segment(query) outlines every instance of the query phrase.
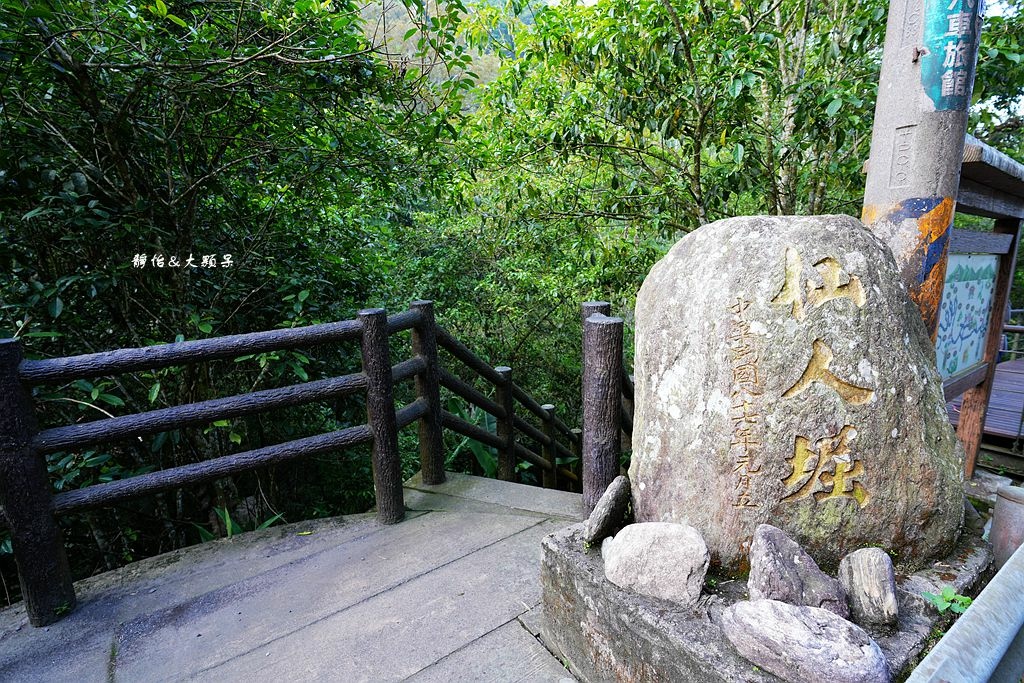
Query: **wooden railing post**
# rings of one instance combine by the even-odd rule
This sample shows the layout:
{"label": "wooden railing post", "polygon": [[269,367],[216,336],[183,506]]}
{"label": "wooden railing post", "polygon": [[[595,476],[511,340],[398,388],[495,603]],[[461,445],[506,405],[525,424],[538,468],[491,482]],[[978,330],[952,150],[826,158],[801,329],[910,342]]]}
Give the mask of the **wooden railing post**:
{"label": "wooden railing post", "polygon": [[413,353],[423,359],[426,364],[425,370],[416,376],[415,383],[417,397],[424,400],[428,407],[427,413],[419,420],[419,437],[420,461],[422,482],[427,485],[442,484],[445,480],[444,465],[445,461],[442,428],[442,408],[440,400],[440,370],[437,351],[436,326],[432,301],[418,300],[411,303],[411,309],[419,312],[422,321],[412,330],[412,343]]}
{"label": "wooden railing post", "polygon": [[571,431],[574,436],[571,446],[571,450],[576,459],[576,463],[574,469],[577,476],[577,481],[573,491],[578,493],[582,493],[582,482],[584,478],[584,464],[582,454],[582,429],[574,427]]}
{"label": "wooden railing post", "polygon": [[541,406],[547,415],[547,419],[544,420],[543,429],[545,435],[548,439],[548,443],[543,445],[543,456],[551,465],[551,469],[543,471],[543,487],[552,489],[557,488],[557,447],[556,443],[557,433],[556,427],[554,421],[554,416],[555,406],[551,404],[545,404]]}
{"label": "wooden railing post", "polygon": [[620,450],[620,403],[622,377],[623,320],[598,313],[590,316],[584,321],[583,348],[583,439],[582,448],[585,465],[583,475],[583,499],[586,512],[591,512],[601,496],[618,474]]}
{"label": "wooden railing post", "polygon": [[0,502],[10,528],[13,552],[16,560],[23,599],[30,624],[38,627],[53,623],[69,612],[76,604],[75,592],[59,526],[53,512],[51,490],[44,458],[32,449],[31,444],[36,428],[31,399],[18,377],[18,367],[23,357],[19,340],[0,339]]}
{"label": "wooden railing post", "polygon": [[582,321],[584,325],[589,317],[595,314],[600,314],[605,316],[609,316],[611,312],[611,306],[610,302],[602,301],[588,301],[581,304]]}
{"label": "wooden railing post", "polygon": [[[610,316],[611,312],[611,306],[610,302],[604,301],[588,301],[582,303],[581,307],[582,323],[582,327],[585,333],[586,325],[586,321],[591,315],[598,314],[605,316]],[[579,448],[580,452],[580,456],[579,465],[580,469],[579,474],[581,485],[584,480],[586,465],[582,456],[582,434],[586,429],[586,414],[584,410],[581,421],[580,442]],[[587,367],[588,357],[584,352],[581,364],[581,377],[586,377],[587,373]]]}
{"label": "wooden railing post", "polygon": [[385,525],[400,522],[404,516],[404,504],[401,474],[401,466],[397,443],[397,423],[394,404],[389,342],[385,309],[376,308],[360,310],[358,315],[362,328],[362,357],[363,371],[367,378],[367,391],[366,400],[368,423],[373,434],[372,461],[378,520]]}
{"label": "wooden railing post", "polygon": [[505,413],[504,418],[497,419],[497,434],[504,444],[498,454],[498,478],[505,481],[510,481],[514,479],[516,459],[515,451],[514,406],[511,368],[504,366],[494,368],[496,372],[502,376],[504,383],[496,386],[496,401],[502,408]]}
{"label": "wooden railing post", "polygon": [[[595,314],[599,314],[605,316],[611,316],[611,303],[604,301],[588,301],[581,304],[582,324],[583,328],[586,329],[586,322],[589,317]],[[587,357],[585,353],[582,359],[582,376],[586,376],[586,369]]]}

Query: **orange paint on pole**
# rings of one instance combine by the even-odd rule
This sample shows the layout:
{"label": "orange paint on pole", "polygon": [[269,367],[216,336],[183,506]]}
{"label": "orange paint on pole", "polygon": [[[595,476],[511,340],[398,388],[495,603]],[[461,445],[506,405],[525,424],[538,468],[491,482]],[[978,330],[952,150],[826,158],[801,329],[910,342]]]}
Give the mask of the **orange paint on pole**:
{"label": "orange paint on pole", "polygon": [[[917,304],[929,333],[933,340],[937,332],[939,310],[944,283],[946,259],[955,204],[953,197],[927,197],[923,198],[911,198],[891,206],[865,205],[862,212],[862,222],[873,227],[884,223],[889,225],[891,233],[916,228],[916,240],[894,255],[901,266],[902,277],[907,285],[911,299]],[[917,224],[913,227],[906,224],[911,221]]]}

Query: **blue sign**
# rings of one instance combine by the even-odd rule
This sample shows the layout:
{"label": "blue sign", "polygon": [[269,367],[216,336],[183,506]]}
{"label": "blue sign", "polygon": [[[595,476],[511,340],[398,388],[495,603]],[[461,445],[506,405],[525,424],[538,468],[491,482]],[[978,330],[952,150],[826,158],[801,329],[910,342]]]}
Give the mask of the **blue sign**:
{"label": "blue sign", "polygon": [[926,52],[921,59],[921,77],[923,87],[935,106],[935,110],[967,110],[972,90],[981,19],[981,0],[926,0],[927,5],[924,29],[924,45]]}

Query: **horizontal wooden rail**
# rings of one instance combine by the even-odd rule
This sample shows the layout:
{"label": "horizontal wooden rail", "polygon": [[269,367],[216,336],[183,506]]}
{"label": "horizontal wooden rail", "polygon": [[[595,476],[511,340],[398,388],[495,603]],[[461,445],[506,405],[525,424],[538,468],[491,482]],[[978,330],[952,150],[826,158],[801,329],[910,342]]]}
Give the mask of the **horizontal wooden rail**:
{"label": "horizontal wooden rail", "polygon": [[518,385],[513,382],[512,391],[513,397],[522,405],[528,409],[533,414],[543,421],[550,419],[547,413],[539,403],[534,399],[523,389]]}
{"label": "horizontal wooden rail", "polygon": [[440,384],[468,402],[482,409],[496,418],[504,419],[506,415],[504,409],[495,402],[485,396],[470,385],[442,368],[439,373],[439,380]]}
{"label": "horizontal wooden rail", "polygon": [[577,430],[569,428],[561,419],[556,416],[553,419],[553,423],[556,427],[566,438],[571,444],[579,444],[581,440],[580,434]]}
{"label": "horizontal wooden rail", "polygon": [[1012,334],[1019,334],[1024,333],[1024,326],[1016,325],[1004,325],[1003,329],[1005,333]]}
{"label": "horizontal wooden rail", "polygon": [[358,321],[344,321],[313,326],[269,331],[158,345],[132,349],[125,349],[54,359],[23,361],[19,368],[19,376],[25,383],[34,384],[70,381],[81,378],[157,369],[170,366],[229,358],[302,346],[357,339],[361,329]]}
{"label": "horizontal wooden rail", "polygon": [[500,448],[504,446],[504,442],[496,435],[488,431],[470,423],[447,411],[442,411],[442,425],[446,428],[456,432],[464,436],[475,440],[494,448]]}
{"label": "horizontal wooden rail", "polygon": [[478,357],[464,345],[452,336],[446,329],[437,326],[437,343],[454,357],[488,381],[497,386],[503,386],[506,380],[487,363]]}
{"label": "horizontal wooden rail", "polygon": [[[181,486],[196,484],[249,470],[322,454],[373,440],[369,425],[359,425],[328,433],[312,436],[258,449],[149,473],[126,479],[99,484],[55,495],[53,501],[54,513],[62,514],[114,504],[143,495]],[[396,412],[396,421],[400,429],[414,422],[426,413],[426,402],[417,400]]]}
{"label": "horizontal wooden rail", "polygon": [[946,401],[950,401],[984,381],[987,371],[987,365],[984,364],[979,367],[965,372],[959,375],[952,377],[943,384],[944,397]]}
{"label": "horizontal wooden rail", "polygon": [[[445,410],[442,414],[442,422],[443,426],[468,438],[473,439],[493,448],[500,449],[505,445],[504,441],[496,435],[488,431],[470,423]],[[552,465],[535,453],[521,444],[516,443],[514,449],[517,456],[543,469],[551,469]]]}
{"label": "horizontal wooden rail", "polygon": [[387,333],[392,334],[401,331],[410,330],[421,322],[422,316],[418,310],[412,309],[388,316],[387,319]]}
{"label": "horizontal wooden rail", "polygon": [[223,419],[230,419],[263,411],[295,406],[357,393],[366,389],[366,377],[361,372],[339,377],[211,400],[45,430],[36,435],[32,445],[40,452],[46,454],[70,448],[81,448],[99,443],[147,435]]}
{"label": "horizontal wooden rail", "polygon": [[[438,325],[437,330],[437,343],[454,357],[496,387],[503,387],[505,382],[504,378],[487,363],[481,359],[445,330]],[[542,420],[552,419],[555,425],[571,443],[576,443],[581,438],[558,417],[550,418],[539,403],[514,382],[512,386],[513,397],[521,404]],[[442,384],[463,398],[478,406],[485,407],[476,400],[470,398],[442,381]],[[499,419],[503,419],[504,415],[487,406],[485,410]],[[495,404],[500,412],[500,407]],[[449,374],[449,378],[455,377]]]}
{"label": "horizontal wooden rail", "polygon": [[555,427],[561,432],[572,442],[577,436],[563,421],[556,416],[550,416],[538,402],[517,385],[513,383],[513,397],[522,405],[543,421],[551,420]]}
{"label": "horizontal wooden rail", "polygon": [[[19,367],[19,379],[30,385],[64,382],[82,378],[158,369],[166,367],[294,348],[358,339],[362,327],[357,319],[303,327],[268,331],[118,350],[54,359],[22,361]],[[388,317],[388,329],[390,333],[412,328],[420,318],[418,311],[407,311]]]}
{"label": "horizontal wooden rail", "polygon": [[[543,445],[548,445],[551,441],[543,432],[527,422],[522,417],[514,416],[514,426],[523,434]],[[574,457],[570,449],[555,439],[554,444],[559,453],[567,457]]]}
{"label": "horizontal wooden rail", "polygon": [[396,412],[396,421],[398,429],[402,429],[425,416],[429,409],[429,404],[427,400],[419,398]]}
{"label": "horizontal wooden rail", "polygon": [[[440,384],[468,402],[500,420],[506,417],[505,410],[498,404],[485,396],[470,385],[442,368],[440,372]],[[548,437],[539,429],[531,425],[518,415],[513,415],[513,423],[515,428],[525,435],[543,445],[547,445],[549,441]],[[573,457],[571,450],[556,440],[555,445],[558,451],[566,457]],[[540,411],[546,415],[546,411]],[[573,436],[570,430],[569,435]]]}
{"label": "horizontal wooden rail", "polygon": [[530,424],[523,418],[516,415],[514,418],[514,427],[522,434],[542,445],[546,446],[551,443],[551,439],[539,429]]}
{"label": "horizontal wooden rail", "polygon": [[54,512],[60,514],[107,505],[166,489],[208,481],[252,469],[325,453],[372,440],[370,428],[365,424],[328,433],[309,437],[245,452],[149,473],[126,479],[109,482],[57,494],[53,501]]}
{"label": "horizontal wooden rail", "polygon": [[[180,428],[248,415],[269,410],[291,407],[353,394],[366,389],[366,377],[361,372],[348,375],[217,399],[45,430],[36,435],[32,445],[41,453],[47,454],[70,448],[77,449],[100,443],[148,435]],[[419,358],[412,358],[395,365],[392,370],[393,381],[398,382],[409,378],[424,370],[425,362]]]}
{"label": "horizontal wooden rail", "polygon": [[425,371],[426,367],[426,361],[422,358],[416,356],[400,362],[392,366],[392,382],[397,383],[411,378]]}
{"label": "horizontal wooden rail", "polygon": [[541,456],[537,454],[523,445],[517,442],[514,449],[517,456],[543,469],[548,470],[552,469],[553,465],[546,460]]}

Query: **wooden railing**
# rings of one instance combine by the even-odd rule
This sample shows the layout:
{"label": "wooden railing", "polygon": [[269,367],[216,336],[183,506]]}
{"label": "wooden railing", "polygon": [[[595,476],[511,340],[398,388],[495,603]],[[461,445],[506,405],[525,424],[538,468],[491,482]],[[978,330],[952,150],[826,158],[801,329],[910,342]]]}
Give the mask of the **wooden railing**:
{"label": "wooden railing", "polygon": [[[57,517],[142,496],[370,442],[377,517],[384,525],[402,521],[405,512],[397,431],[418,421],[420,465],[423,483],[430,485],[444,482],[444,427],[499,450],[499,477],[512,480],[517,462],[524,459],[542,469],[544,486],[557,487],[559,475],[576,481],[575,474],[556,465],[558,457],[579,455],[580,436],[555,416],[553,405],[541,405],[512,381],[510,368],[492,368],[435,323],[432,301],[415,301],[409,310],[389,317],[383,309],[360,310],[357,320],[45,360],[24,360],[19,339],[0,340],[0,521],[10,529],[26,611],[34,627],[52,623],[74,608],[76,598]],[[37,431],[30,386],[148,370],[348,340],[360,341],[363,370],[359,373],[162,409]],[[367,424],[55,494],[46,470],[45,454],[182,428],[361,393],[366,397]],[[495,435],[441,409],[441,386],[495,416],[499,431]],[[493,401],[440,366],[438,346],[497,388]],[[392,366],[389,336],[406,329],[412,332],[412,357]],[[394,384],[415,377],[415,401],[395,410]],[[515,412],[517,402],[540,421],[539,429]],[[517,433],[540,445],[541,455],[519,441]]]}
{"label": "wooden railing", "polygon": [[[439,385],[494,417],[498,432],[494,434],[447,411],[441,411],[442,426],[498,450],[498,479],[513,480],[517,461],[526,461],[541,468],[544,488],[556,488],[559,475],[575,482],[579,478],[572,471],[557,466],[557,457],[579,458],[580,430],[571,430],[555,413],[555,407],[550,404],[541,405],[512,380],[512,370],[507,367],[491,367],[446,331],[437,327],[437,344],[479,377],[494,386],[496,393],[495,400],[491,400],[469,384],[443,369],[439,369]],[[517,432],[540,444],[542,453],[538,454],[515,438]],[[516,403],[539,420],[542,426],[540,430],[517,413]]]}

